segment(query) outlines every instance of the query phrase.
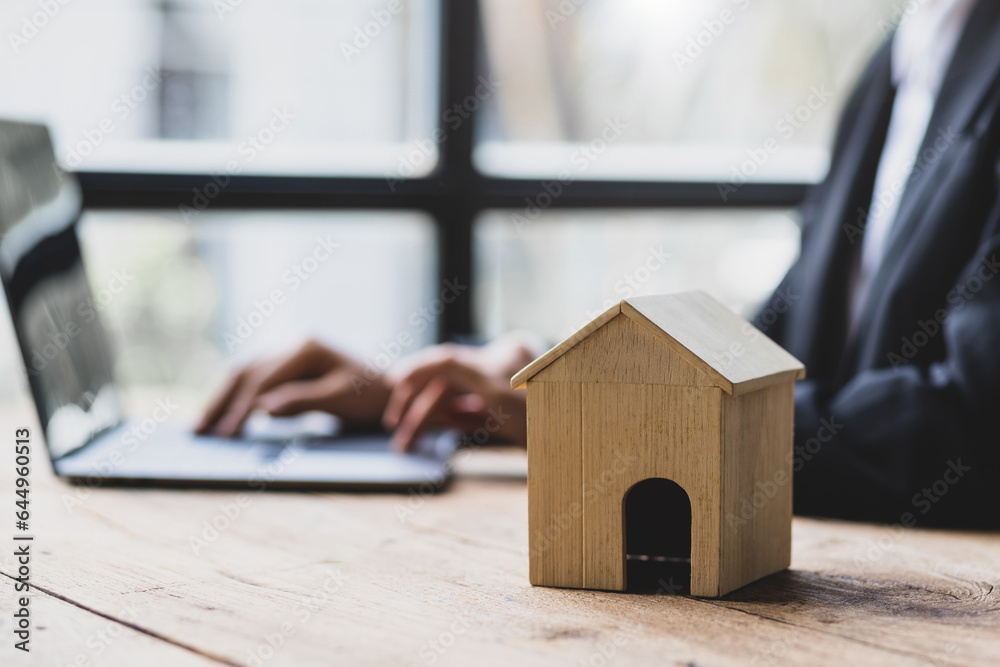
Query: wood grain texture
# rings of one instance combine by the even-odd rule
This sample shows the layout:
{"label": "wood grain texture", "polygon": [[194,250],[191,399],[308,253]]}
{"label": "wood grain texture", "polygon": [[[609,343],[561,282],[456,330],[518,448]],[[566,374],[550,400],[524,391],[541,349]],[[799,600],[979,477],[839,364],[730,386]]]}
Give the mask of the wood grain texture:
{"label": "wood grain texture", "polygon": [[[313,614],[264,665],[394,664],[517,665],[579,664],[613,650],[613,664],[809,665],[991,665],[1000,660],[1000,563],[1000,536],[909,530],[871,562],[865,554],[885,533],[884,527],[804,520],[796,521],[794,570],[767,578],[720,600],[708,601],[677,595],[636,595],[531,587],[527,580],[527,514],[524,482],[459,481],[450,492],[427,499],[402,523],[396,506],[408,506],[406,496],[329,494],[261,494],[234,525],[197,558],[186,544],[188,536],[224,504],[236,502],[238,493],[100,490],[70,516],[60,502],[61,484],[40,485],[40,509],[48,518],[38,529],[49,553],[38,570],[40,583],[100,613],[119,614],[124,600],[140,604],[137,626],[221,657],[215,664],[239,664],[297,608],[310,603]],[[129,655],[135,664],[170,664],[171,645],[163,642]],[[314,594],[326,568],[337,568],[349,577],[339,591],[325,600]],[[50,642],[73,626],[71,617],[52,617]]]}
{"label": "wood grain texture", "polygon": [[201,654],[197,648],[180,645],[132,627],[131,622],[138,619],[142,612],[141,602],[121,606],[118,616],[123,620],[111,620],[46,592],[33,590],[29,607],[32,618],[33,632],[28,653],[13,648],[13,622],[7,612],[14,606],[9,604],[24,594],[15,591],[14,582],[6,576],[0,576],[0,595],[5,613],[0,621],[0,629],[5,639],[0,646],[0,664],[7,666],[29,665],[43,667],[76,667],[82,665],[100,665],[104,667],[134,667],[140,655],[158,656],[155,663],[180,667],[210,667],[220,664],[218,660]]}
{"label": "wood grain texture", "polygon": [[584,384],[583,389],[584,484],[587,495],[584,512],[585,587],[606,590],[626,589],[624,526],[624,498],[630,487],[643,480],[658,477],[674,481],[686,491],[691,502],[692,520],[692,595],[717,595],[719,590],[720,540],[720,477],[721,427],[718,419],[722,392],[716,387],[674,387],[658,385],[602,384]]}
{"label": "wood grain texture", "polygon": [[649,322],[649,330],[662,332],[666,343],[679,353],[701,361],[707,371],[720,381],[720,386],[729,393],[738,395],[776,383],[805,378],[804,365],[750,324],[704,292],[693,291],[674,294],[631,298],[622,303],[622,313],[639,321]]}
{"label": "wood grain texture", "polygon": [[[582,488],[581,385],[577,383],[532,383],[528,387],[528,503],[531,531],[529,536],[530,564],[529,578],[532,584],[562,587],[582,587],[584,583],[583,570],[583,493]],[[537,415],[546,415],[546,419],[539,419]]]}
{"label": "wood grain texture", "polygon": [[757,579],[788,567],[791,556],[793,413],[794,405],[794,384],[783,383],[741,396],[724,396],[722,400],[722,547],[723,577],[719,590],[724,594]]}
{"label": "wood grain texture", "polygon": [[[561,543],[543,552],[532,545],[530,570],[532,583],[625,591],[624,497],[633,485],[649,478],[666,478],[682,486],[692,504],[692,594],[717,597],[787,566],[790,556],[793,380],[803,374],[803,365],[746,322],[703,293],[695,292],[622,301],[620,314],[611,309],[519,375],[529,388],[528,446],[536,451],[550,442],[554,459],[565,460],[569,451],[582,453],[582,489],[576,467],[561,468],[539,453],[531,455],[529,495],[543,511],[529,513],[529,527],[537,543],[548,542],[544,535],[562,535],[557,517],[573,517],[568,538],[574,548]],[[582,382],[581,404],[531,397],[532,388],[551,385],[578,388]],[[582,573],[578,553],[577,509],[583,504]],[[582,444],[568,444],[568,438],[582,439]],[[720,391],[673,391],[700,388]],[[553,396],[556,390],[548,387],[544,396]]]}
{"label": "wood grain texture", "polygon": [[528,380],[547,367],[562,355],[620,313],[621,309],[620,304],[615,304],[579,330],[559,343],[516,374],[511,378],[511,385],[513,389],[520,389],[524,387]]}
{"label": "wood grain texture", "polygon": [[629,318],[618,314],[532,378],[530,382],[565,382],[653,384],[696,386],[717,386],[707,375],[681,357]]}
{"label": "wood grain texture", "polygon": [[[673,352],[707,377],[708,382],[731,394],[739,395],[775,384],[805,378],[805,369],[801,363],[745,320],[702,291],[630,298],[613,306],[520,371],[511,379],[511,387],[519,389],[602,328],[621,313],[669,347]],[[680,384],[661,378],[659,384]],[[664,373],[672,370],[671,366],[663,366]],[[649,374],[655,376],[655,365]]]}
{"label": "wood grain texture", "polygon": [[[38,657],[17,661],[0,652],[0,665],[70,665],[81,651],[92,665],[241,665],[289,620],[293,631],[263,664],[267,667],[326,665],[515,665],[531,667],[556,664],[683,665],[903,665],[1000,665],[1000,534],[886,526],[795,518],[792,567],[714,601],[664,593],[641,595],[536,587],[528,583],[527,493],[524,480],[461,476],[447,493],[426,497],[386,494],[251,493],[252,503],[205,549],[195,556],[188,539],[241,495],[237,492],[96,489],[70,511],[63,499],[79,491],[54,479],[42,460],[32,470],[36,543],[40,550],[33,574],[38,585],[69,601],[57,604],[39,599]],[[85,641],[115,617],[149,639],[133,642],[124,634],[100,656]],[[0,412],[0,433],[12,433],[29,409],[21,405],[14,420]],[[346,577],[337,592],[323,596],[322,584],[332,570]],[[12,490],[12,466],[0,464],[0,490]],[[0,559],[0,572],[10,576],[15,570],[7,552]],[[460,454],[459,470],[481,455],[473,451]],[[0,608],[9,609],[7,589],[0,587]],[[187,663],[180,645],[199,651]],[[295,612],[305,609],[311,614],[304,622]],[[126,604],[138,611],[126,619]]]}

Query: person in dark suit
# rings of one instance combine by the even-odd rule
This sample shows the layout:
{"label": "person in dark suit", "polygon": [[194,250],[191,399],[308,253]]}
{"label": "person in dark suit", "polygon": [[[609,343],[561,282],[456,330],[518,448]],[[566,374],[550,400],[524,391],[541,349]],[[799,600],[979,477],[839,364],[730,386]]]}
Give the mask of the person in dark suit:
{"label": "person in dark suit", "polygon": [[754,321],[758,327],[806,364],[809,378],[796,385],[794,512],[890,522],[906,525],[1000,526],[1000,501],[994,489],[1000,466],[1000,440],[994,410],[1000,408],[1000,67],[1000,3],[940,0],[920,7],[874,57],[844,110],[826,180],[811,191],[802,211],[802,250],[799,258]]}
{"label": "person in dark suit", "polygon": [[[925,0],[907,17],[892,39],[876,53],[844,110],[826,180],[811,191],[803,207],[802,254],[755,319],[757,326],[805,363],[810,377],[796,385],[795,405],[794,499],[796,513],[914,525],[1000,526],[1000,502],[991,487],[1000,470],[1000,438],[991,418],[1000,405],[1000,120],[1000,3],[986,0]],[[495,434],[523,444],[526,430],[524,394],[509,389],[508,378],[540,352],[520,337],[506,337],[483,348],[449,345],[427,349],[388,375],[369,379],[361,365],[314,341],[283,358],[260,362],[238,372],[209,407],[197,429],[233,435],[253,408],[281,415],[315,408],[384,424],[404,449],[422,429],[432,425],[465,428],[493,424]]]}

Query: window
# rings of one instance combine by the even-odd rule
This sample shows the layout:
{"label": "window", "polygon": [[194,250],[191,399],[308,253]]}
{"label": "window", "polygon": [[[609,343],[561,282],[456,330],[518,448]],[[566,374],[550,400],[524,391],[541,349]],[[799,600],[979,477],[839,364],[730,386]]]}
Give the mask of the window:
{"label": "window", "polygon": [[[587,179],[608,178],[642,180],[723,180],[732,177],[734,167],[750,180],[808,182],[818,180],[825,171],[828,147],[840,108],[872,49],[887,36],[895,3],[889,1],[832,3],[783,0],[715,0],[693,3],[682,0],[482,0],[488,61],[499,85],[493,117],[480,127],[475,163],[485,172],[501,176],[547,178],[565,170]],[[582,153],[593,141],[601,150]],[[756,156],[747,169],[741,163]]]}
{"label": "window", "polygon": [[439,292],[435,288],[435,232],[425,214],[409,212],[229,211],[207,213],[198,225],[186,225],[176,212],[148,211],[101,211],[85,215],[79,230],[95,308],[117,341],[115,376],[126,386],[170,386],[207,390],[232,365],[271,355],[309,337],[319,338],[349,353],[374,368],[384,368],[400,356],[435,342]]}
{"label": "window", "polygon": [[[40,119],[52,127],[61,164],[72,170],[201,173],[223,171],[234,160],[239,174],[383,175],[418,139],[432,135],[437,95],[437,6],[433,0],[368,0],[346,3],[281,0],[246,2],[202,0],[107,0],[77,3],[13,0],[0,7],[0,21],[7,29],[8,48],[0,50],[0,116]],[[431,154],[416,173],[426,175],[435,164]]]}
{"label": "window", "polygon": [[[226,367],[308,335],[320,336],[368,360],[380,359],[399,333],[413,333],[412,346],[471,334],[488,337],[518,326],[558,339],[614,298],[701,287],[746,315],[774,285],[798,252],[794,207],[824,170],[836,118],[865,61],[897,22],[902,9],[891,1],[768,0],[375,0],[339,4],[306,0],[105,0],[88,4],[10,0],[0,10],[7,46],[0,50],[0,116],[44,121],[52,127],[63,166],[78,171],[89,213],[81,227],[95,293],[123,266],[134,266],[135,288],[115,297],[105,312],[120,342],[120,375],[133,384],[179,383],[204,390]],[[328,233],[346,250],[295,295],[281,277]],[[273,284],[287,291],[283,317],[251,324]],[[254,334],[230,346],[242,318]],[[462,293],[456,299],[440,297],[449,284]]]}
{"label": "window", "polygon": [[530,329],[553,342],[563,339],[623,298],[703,288],[728,306],[747,317],[767,297],[797,255],[799,240],[794,214],[784,210],[661,209],[623,212],[611,210],[562,210],[545,214],[527,225],[516,223],[517,211],[487,211],[475,223],[477,300],[475,306],[476,329],[490,338],[512,329]]}

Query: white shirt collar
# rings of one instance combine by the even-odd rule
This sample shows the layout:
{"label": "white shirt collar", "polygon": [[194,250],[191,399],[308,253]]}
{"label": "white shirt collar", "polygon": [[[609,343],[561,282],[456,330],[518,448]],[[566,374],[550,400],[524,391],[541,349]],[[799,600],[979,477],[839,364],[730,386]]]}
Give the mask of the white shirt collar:
{"label": "white shirt collar", "polygon": [[932,95],[937,94],[969,13],[977,0],[912,0],[907,7],[907,14],[898,29],[892,43],[891,63],[893,83],[898,87],[905,82],[920,86]]}

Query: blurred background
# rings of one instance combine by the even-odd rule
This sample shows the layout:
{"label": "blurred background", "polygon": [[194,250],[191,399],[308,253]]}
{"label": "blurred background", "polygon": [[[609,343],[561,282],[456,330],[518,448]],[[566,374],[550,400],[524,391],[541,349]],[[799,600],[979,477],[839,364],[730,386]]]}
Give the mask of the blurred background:
{"label": "blurred background", "polygon": [[[747,315],[769,294],[799,251],[795,202],[825,171],[836,119],[865,62],[885,37],[901,8],[887,0],[712,0],[696,3],[675,0],[355,0],[349,4],[308,0],[97,0],[69,3],[7,0],[0,7],[6,45],[0,49],[0,117],[45,122],[52,130],[61,167],[80,173],[88,209],[79,228],[96,307],[116,340],[116,374],[128,398],[172,392],[197,408],[233,365],[285,349],[308,336],[320,338],[380,367],[439,339],[489,338],[519,327],[556,342],[621,297],[700,288]],[[0,321],[0,402],[23,401],[25,381],[6,310]],[[264,303],[277,289],[284,299],[271,310]]]}

